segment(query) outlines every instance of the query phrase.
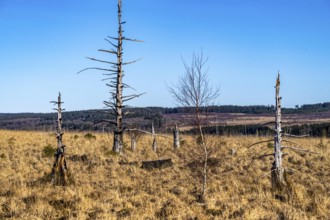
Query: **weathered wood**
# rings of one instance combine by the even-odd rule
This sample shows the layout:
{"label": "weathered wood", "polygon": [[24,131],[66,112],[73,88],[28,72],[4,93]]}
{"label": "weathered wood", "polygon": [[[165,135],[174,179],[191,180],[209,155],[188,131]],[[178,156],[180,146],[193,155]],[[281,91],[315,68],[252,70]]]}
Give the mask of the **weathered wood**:
{"label": "weathered wood", "polygon": [[157,152],[157,143],[155,131],[154,126],[152,121],[152,123],[151,130],[153,142],[152,143],[152,148],[154,152]]}
{"label": "weathered wood", "polygon": [[178,149],[180,146],[179,131],[177,125],[176,123],[175,128],[173,132],[173,146],[174,150]]}
{"label": "weathered wood", "polygon": [[59,100],[50,102],[53,103],[58,106],[57,107],[58,116],[57,123],[57,129],[56,133],[57,143],[57,150],[54,156],[55,157],[52,169],[51,177],[52,181],[53,184],[58,185],[66,185],[67,183],[67,165],[65,157],[65,145],[63,145],[63,141],[62,139],[64,132],[63,134],[62,127],[62,110],[61,104],[63,103],[61,100],[61,93],[59,93],[58,99]]}
{"label": "weathered wood", "polygon": [[135,133],[132,133],[131,138],[131,150],[134,151],[136,150],[136,138]]}
{"label": "weathered wood", "polygon": [[114,137],[113,140],[112,150],[115,152],[120,153],[123,147],[123,138],[124,132],[123,117],[125,114],[123,110],[125,102],[138,97],[143,94],[123,95],[123,88],[132,88],[123,82],[124,73],[123,66],[137,62],[139,60],[135,60],[130,62],[123,62],[123,41],[129,41],[142,42],[142,41],[125,37],[123,35],[123,30],[122,26],[127,22],[122,22],[122,0],[118,0],[117,9],[117,21],[118,27],[117,32],[117,36],[113,37],[109,36],[104,39],[114,48],[108,49],[100,49],[97,51],[108,53],[116,56],[116,61],[109,61],[95,58],[91,57],[87,57],[87,59],[107,65],[111,66],[107,68],[93,67],[86,68],[78,72],[79,73],[88,70],[95,70],[106,71],[104,80],[110,81],[105,85],[110,88],[110,99],[104,102],[107,108],[111,110],[115,120],[113,121],[107,120],[109,121],[104,120],[100,123],[105,123],[110,122],[107,124],[115,125],[113,132]]}
{"label": "weathered wood", "polygon": [[272,185],[273,189],[282,189],[286,184],[284,177],[284,170],[282,166],[282,140],[281,133],[282,135],[281,120],[281,98],[279,94],[280,90],[280,75],[278,72],[278,75],[275,88],[276,88],[276,92],[275,96],[276,102],[275,124],[274,148],[274,161],[271,169],[272,171]]}
{"label": "weathered wood", "polygon": [[154,138],[152,144],[152,148],[154,152],[157,152],[157,142],[156,138]]}
{"label": "weathered wood", "polygon": [[117,49],[117,76],[115,85],[116,87],[115,108],[116,124],[116,128],[114,132],[114,136],[113,151],[116,152],[120,152],[122,151],[123,143],[123,127],[122,122],[123,114],[122,110],[123,104],[122,98],[123,94],[123,90],[122,81],[123,77],[122,60],[123,49],[122,40],[123,36],[122,35],[123,30],[122,29],[122,23],[121,19],[122,9],[122,1],[118,0],[118,28]]}
{"label": "weathered wood", "polygon": [[173,163],[171,159],[165,159],[163,160],[146,161],[142,161],[142,165],[141,168],[146,169],[151,169],[158,168],[160,169],[169,167],[173,166]]}

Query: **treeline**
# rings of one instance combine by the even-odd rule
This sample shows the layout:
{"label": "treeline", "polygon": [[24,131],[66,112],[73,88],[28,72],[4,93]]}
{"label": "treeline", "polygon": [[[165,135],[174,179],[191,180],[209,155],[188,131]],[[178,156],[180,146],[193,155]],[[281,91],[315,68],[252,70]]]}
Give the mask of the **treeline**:
{"label": "treeline", "polygon": [[[151,128],[151,122],[160,131],[165,131],[168,121],[166,121],[166,114],[189,113],[194,113],[195,108],[183,108],[177,107],[173,108],[157,107],[134,108],[132,107],[124,109],[127,114],[124,122],[126,127],[134,127],[147,130]],[[57,113],[0,113],[0,129],[23,130],[38,130],[51,131],[55,130],[56,125]],[[113,115],[105,110],[84,110],[82,111],[73,111],[63,112],[63,129],[73,131],[87,130],[94,131],[107,131],[113,128],[101,121],[105,119],[114,119]],[[235,113],[258,114],[274,114],[274,106],[238,106],[228,105],[226,106],[210,106],[201,110],[210,113]],[[253,135],[259,133],[260,135],[267,134],[268,130],[254,125],[239,125],[237,126],[225,126],[216,128],[219,134],[240,134]],[[297,106],[294,108],[282,108],[283,114],[305,114],[319,112],[330,111],[330,102],[317,104]],[[318,125],[308,125],[300,127],[291,126],[291,134],[299,134],[305,131],[314,136],[320,136],[325,132],[328,136],[328,131],[326,125],[316,126]],[[209,129],[209,133],[215,132]]]}
{"label": "treeline", "polygon": [[[245,135],[266,136],[270,136],[274,134],[274,130],[266,126],[258,125],[234,125],[232,126],[214,126],[204,127],[203,130],[206,134],[219,135],[231,136],[240,135]],[[311,137],[330,137],[330,123],[323,123],[321,124],[309,124],[289,126],[283,128],[283,132],[287,134],[296,135],[308,135]],[[196,133],[195,129],[183,132],[186,134],[194,134]]]}
{"label": "treeline", "polygon": [[[235,113],[256,114],[271,114],[275,112],[275,107],[272,105],[265,106],[265,105],[238,106],[233,105],[223,105],[219,106],[209,106],[201,110],[205,112],[224,113]],[[330,111],[330,102],[326,102],[324,103],[312,104],[302,105],[300,106],[296,105],[295,108],[282,108],[282,113],[287,114],[306,114],[310,113]],[[195,109],[193,108],[182,108],[159,108],[158,110],[164,114],[183,113],[194,113]]]}
{"label": "treeline", "polygon": [[[0,113],[0,129],[19,130],[35,130],[54,131],[56,127],[57,113]],[[64,112],[62,113],[63,121],[63,129],[73,131],[89,130],[90,131],[107,131],[112,129],[108,123],[102,122],[106,119],[109,120],[114,119],[114,116],[105,110],[86,110],[82,111],[76,111]],[[165,120],[159,108],[152,107],[150,108],[132,108],[124,110],[128,113],[123,123],[128,127],[135,127],[143,129],[151,127],[152,122],[156,128],[161,128],[164,124]]]}

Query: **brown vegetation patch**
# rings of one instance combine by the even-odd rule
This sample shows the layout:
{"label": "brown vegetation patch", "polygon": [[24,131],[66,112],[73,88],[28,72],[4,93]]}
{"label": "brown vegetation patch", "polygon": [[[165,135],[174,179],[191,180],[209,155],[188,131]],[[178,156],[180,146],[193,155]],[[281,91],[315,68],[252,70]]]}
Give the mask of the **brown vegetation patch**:
{"label": "brown vegetation patch", "polygon": [[[7,156],[0,160],[0,219],[10,218],[15,219],[231,219],[327,219],[330,214],[330,140],[323,138],[324,148],[318,149],[320,139],[308,138],[293,140],[310,151],[319,151],[320,155],[312,155],[308,153],[304,155],[289,151],[287,156],[283,159],[283,164],[287,171],[289,181],[292,185],[292,190],[288,195],[284,193],[273,193],[271,189],[270,174],[272,159],[255,160],[247,171],[243,167],[249,165],[253,156],[270,153],[266,145],[246,148],[253,143],[271,138],[251,137],[212,137],[215,143],[223,143],[214,149],[214,153],[210,156],[208,174],[209,179],[206,199],[203,205],[197,202],[202,180],[198,171],[203,163],[196,161],[195,139],[182,135],[186,144],[174,152],[171,140],[158,139],[159,146],[157,154],[151,148],[152,139],[148,136],[141,137],[135,152],[130,151],[127,145],[122,155],[105,155],[102,146],[110,146],[113,140],[106,134],[93,134],[97,140],[88,141],[84,138],[73,138],[76,133],[69,133],[64,136],[67,146],[80,146],[67,148],[68,161],[70,172],[74,174],[74,183],[65,187],[52,185],[49,178],[54,158],[42,156],[43,146],[51,145],[55,140],[46,133],[32,132],[0,131],[1,152]],[[142,161],[155,161],[161,158],[171,158],[173,166],[163,169],[144,170],[139,167]],[[10,148],[7,143],[9,137],[15,137],[15,148]],[[275,195],[285,196],[285,200],[277,199]],[[231,149],[236,149],[236,154],[231,156]],[[130,140],[127,135],[124,140],[128,144]],[[82,155],[87,155],[87,160],[83,159]]]}

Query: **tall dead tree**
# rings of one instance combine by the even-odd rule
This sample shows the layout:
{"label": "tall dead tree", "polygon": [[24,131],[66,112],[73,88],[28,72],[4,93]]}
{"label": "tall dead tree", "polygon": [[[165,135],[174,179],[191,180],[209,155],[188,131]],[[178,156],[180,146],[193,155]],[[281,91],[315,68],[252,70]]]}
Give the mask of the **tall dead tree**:
{"label": "tall dead tree", "polygon": [[196,148],[202,151],[203,158],[202,179],[201,201],[204,201],[206,193],[207,187],[207,177],[208,159],[210,151],[210,147],[205,138],[204,133],[202,129],[202,116],[203,114],[202,109],[211,104],[211,102],[218,98],[219,94],[219,88],[212,88],[209,83],[208,78],[208,73],[207,68],[205,71],[205,66],[208,59],[203,56],[202,50],[200,54],[193,54],[191,66],[183,61],[184,66],[185,70],[184,74],[180,77],[176,85],[168,88],[170,92],[179,106],[193,108],[195,111],[193,118],[197,132],[196,141]]}
{"label": "tall dead tree", "polygon": [[[274,135],[274,139],[267,140],[258,142],[251,145],[247,148],[260,144],[270,142],[274,142],[274,152],[269,154],[265,154],[258,156],[253,157],[248,167],[250,166],[254,160],[261,159],[265,157],[271,156],[275,157],[271,169],[271,177],[272,189],[279,192],[287,188],[288,184],[286,179],[285,170],[282,163],[283,156],[287,154],[282,152],[284,149],[288,149],[296,151],[301,151],[311,153],[317,153],[312,151],[301,148],[289,146],[283,146],[281,142],[285,142],[290,144],[297,145],[295,142],[282,139],[282,136],[294,137],[295,138],[306,137],[306,135],[298,136],[283,133],[282,128],[281,100],[282,98],[279,93],[280,93],[280,75],[279,72],[276,80],[275,91],[275,103],[276,101],[275,120],[271,123],[275,123],[274,131],[275,131]],[[265,123],[268,124],[270,123]]]}
{"label": "tall dead tree", "polygon": [[272,184],[273,188],[280,188],[285,185],[284,174],[284,170],[282,166],[282,133],[281,122],[282,124],[281,115],[281,98],[279,94],[280,90],[280,76],[278,72],[278,77],[277,77],[275,89],[276,91],[275,100],[276,98],[276,106],[275,121],[275,125],[274,146],[274,160],[271,173],[272,175]]}
{"label": "tall dead tree", "polygon": [[81,70],[79,73],[86,70],[97,70],[107,72],[103,74],[107,77],[104,80],[110,81],[106,85],[110,88],[110,92],[111,96],[109,101],[104,101],[104,103],[109,110],[108,113],[115,117],[115,120],[110,120],[106,119],[102,121],[110,124],[115,125],[114,134],[114,138],[112,150],[118,153],[122,151],[123,145],[123,135],[125,129],[123,125],[124,107],[125,107],[124,103],[138,97],[143,94],[123,95],[123,88],[133,88],[123,82],[124,73],[123,66],[134,63],[138,60],[127,62],[123,62],[123,41],[143,42],[142,41],[125,37],[123,34],[123,30],[122,25],[126,23],[122,21],[122,1],[118,0],[117,10],[118,24],[118,33],[117,37],[112,37],[108,36],[105,40],[114,48],[108,49],[99,49],[98,51],[114,55],[116,56],[117,60],[116,62],[107,61],[88,57],[87,58],[93,61],[99,62],[110,66],[110,68],[106,68],[92,67]]}
{"label": "tall dead tree", "polygon": [[57,106],[58,107],[53,109],[56,110],[58,114],[57,123],[56,135],[57,141],[57,148],[56,152],[54,156],[55,157],[51,175],[53,184],[58,184],[65,185],[67,182],[67,165],[65,157],[65,146],[63,143],[63,139],[62,139],[64,132],[63,134],[62,125],[62,112],[64,109],[63,110],[61,106],[63,103],[61,100],[61,93],[59,93],[57,101],[52,101],[50,102]]}

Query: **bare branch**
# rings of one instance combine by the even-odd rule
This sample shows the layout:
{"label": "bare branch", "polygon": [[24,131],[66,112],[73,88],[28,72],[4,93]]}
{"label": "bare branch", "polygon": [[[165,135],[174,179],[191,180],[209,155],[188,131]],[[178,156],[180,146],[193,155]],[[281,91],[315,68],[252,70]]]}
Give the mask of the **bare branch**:
{"label": "bare branch", "polygon": [[117,63],[106,61],[101,60],[89,57],[85,57],[90,60],[99,62],[104,63],[115,65],[119,65]]}
{"label": "bare branch", "polygon": [[109,69],[94,67],[88,67],[90,68],[86,68],[82,70],[81,70],[78,72],[76,73],[78,74],[87,70],[95,70],[106,71],[113,72],[113,70]]}
{"label": "bare branch", "polygon": [[108,50],[100,49],[97,51],[104,52],[113,54],[117,54],[118,53],[114,50]]}
{"label": "bare branch", "polygon": [[267,122],[263,124],[260,125],[263,126],[270,124],[275,124],[277,122],[274,121],[270,121],[272,122]]}
{"label": "bare branch", "polygon": [[251,148],[253,146],[260,144],[270,142],[275,140],[271,139],[270,140],[262,141],[255,143],[254,143],[251,145],[246,148]]}
{"label": "bare branch", "polygon": [[112,77],[108,78],[105,78],[100,81],[106,81],[111,80],[111,81],[116,79],[116,77]]}
{"label": "bare branch", "polygon": [[139,61],[143,59],[141,58],[138,59],[130,62],[125,62],[121,64],[123,65],[128,65]]}
{"label": "bare branch", "polygon": [[172,140],[171,138],[163,135],[157,134],[153,134],[153,133],[138,129],[125,129],[128,131],[137,131],[142,133],[149,134],[155,136],[161,137]]}
{"label": "bare branch", "polygon": [[134,39],[123,37],[122,40],[124,40],[136,42],[144,42],[144,41],[136,39]]}
{"label": "bare branch", "polygon": [[293,135],[285,133],[282,133],[283,136],[291,137],[298,138],[303,138],[311,136],[307,134],[308,135]]}
{"label": "bare branch", "polygon": [[127,96],[123,96],[123,102],[125,102],[133,99],[141,96],[142,95],[147,94],[145,93],[140,93],[142,94],[138,94]]}
{"label": "bare branch", "polygon": [[124,88],[128,88],[133,90],[136,91],[133,87],[129,86],[128,84],[122,83],[122,84]]}
{"label": "bare branch", "polygon": [[120,39],[116,37],[107,36],[108,38],[118,41]]}
{"label": "bare branch", "polygon": [[282,149],[289,149],[297,151],[301,151],[315,154],[320,154],[317,152],[315,152],[301,148],[298,148],[290,146],[283,146]]}
{"label": "bare branch", "polygon": [[106,41],[110,44],[117,49],[118,49],[118,46],[111,42],[110,40],[105,38]]}

